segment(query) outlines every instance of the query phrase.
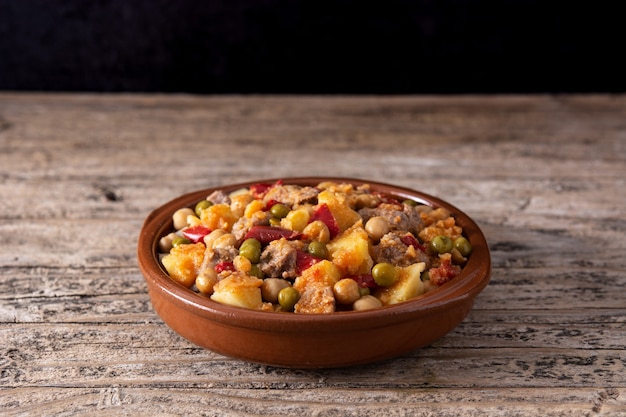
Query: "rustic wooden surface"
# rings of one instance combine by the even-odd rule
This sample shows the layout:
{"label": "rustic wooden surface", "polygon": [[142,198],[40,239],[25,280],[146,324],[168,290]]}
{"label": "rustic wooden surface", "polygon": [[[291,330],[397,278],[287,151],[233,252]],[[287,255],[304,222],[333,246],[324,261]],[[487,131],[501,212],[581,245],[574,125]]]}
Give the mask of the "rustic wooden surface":
{"label": "rustic wooden surface", "polygon": [[[626,219],[626,96],[427,97],[242,97],[51,95],[0,93],[0,413],[4,416],[59,415],[160,415],[471,416],[626,416]],[[431,346],[390,361],[346,369],[322,370],[288,370],[238,361],[196,347],[170,331],[153,311],[135,257],[137,234],[148,212],[177,195],[201,188],[256,178],[305,175],[340,175],[395,183],[439,196],[464,210],[478,222],[489,240],[494,266],[491,284],[478,298],[471,314],[459,327]]]}

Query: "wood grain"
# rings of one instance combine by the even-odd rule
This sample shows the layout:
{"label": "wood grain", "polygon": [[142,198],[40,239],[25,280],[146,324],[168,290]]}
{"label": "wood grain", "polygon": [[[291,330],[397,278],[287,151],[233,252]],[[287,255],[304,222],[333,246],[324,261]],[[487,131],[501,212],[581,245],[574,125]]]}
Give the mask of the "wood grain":
{"label": "wood grain", "polygon": [[[245,96],[1,94],[0,99],[0,336],[0,408],[2,415],[172,415],[461,416],[626,416],[626,226],[626,96],[274,97]],[[465,322],[433,345],[386,362],[335,370],[289,370],[238,361],[196,347],[167,328],[153,311],[135,257],[137,237],[144,218],[156,207],[180,194],[217,185],[259,178],[310,175],[357,177],[402,185],[442,197],[477,220],[491,245],[493,278]]]}

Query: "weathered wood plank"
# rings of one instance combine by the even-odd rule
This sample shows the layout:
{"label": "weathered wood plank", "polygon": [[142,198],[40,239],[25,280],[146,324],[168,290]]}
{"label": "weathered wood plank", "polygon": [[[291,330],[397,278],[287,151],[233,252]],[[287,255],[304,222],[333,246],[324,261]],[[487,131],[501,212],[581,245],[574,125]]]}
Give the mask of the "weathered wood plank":
{"label": "weathered wood plank", "polygon": [[[233,388],[249,389],[264,386],[291,388],[300,387],[371,388],[417,388],[421,387],[444,388],[510,388],[535,387],[558,388],[595,386],[599,374],[602,378],[602,386],[615,388],[624,387],[626,373],[623,350],[581,350],[562,348],[426,348],[387,362],[339,370],[296,371],[271,367],[225,358],[207,351],[200,351],[184,343],[181,348],[165,338],[156,346],[142,343],[140,333],[132,333],[113,341],[103,329],[87,328],[66,333],[62,327],[53,336],[57,338],[73,337],[72,342],[55,351],[51,349],[48,342],[36,343],[38,356],[11,348],[5,352],[8,362],[2,368],[2,387],[9,388],[46,385],[51,383],[58,387],[101,386],[124,384],[182,387]],[[11,360],[20,362],[20,366],[12,365]],[[34,333],[43,336],[52,337],[47,334]]]}
{"label": "weathered wood plank", "polygon": [[[318,415],[391,416],[395,415],[592,416],[626,416],[626,266],[624,262],[626,192],[626,96],[378,97],[219,97],[124,95],[61,95],[0,93],[0,243],[0,370],[0,406],[3,415]],[[254,178],[317,175],[321,173],[390,182],[436,195],[458,206],[480,224],[492,249],[493,278],[464,322],[431,346],[382,363],[337,370],[288,370],[239,361],[196,347],[169,330],[153,311],[135,257],[137,236],[144,218],[155,207],[185,192]]]}
{"label": "weathered wood plank", "polygon": [[6,416],[22,416],[32,412],[38,412],[44,399],[49,415],[80,415],[87,412],[91,415],[131,414],[136,415],[261,415],[288,416],[296,414],[324,416],[339,415],[364,416],[388,416],[401,415],[424,416],[438,415],[445,416],[484,416],[528,415],[540,411],[542,416],[579,416],[584,415],[617,416],[624,411],[626,394],[623,389],[604,389],[600,388],[555,390],[559,398],[567,398],[567,402],[560,402],[544,390],[530,389],[491,390],[487,389],[434,391],[426,389],[371,389],[364,391],[346,389],[340,390],[322,388],[312,389],[294,389],[287,392],[267,387],[262,389],[265,399],[258,401],[259,389],[241,390],[215,388],[208,390],[151,388],[116,386],[105,388],[73,388],[58,392],[50,388],[13,389],[6,392],[6,397],[31,399],[28,401],[7,401],[5,411]]}

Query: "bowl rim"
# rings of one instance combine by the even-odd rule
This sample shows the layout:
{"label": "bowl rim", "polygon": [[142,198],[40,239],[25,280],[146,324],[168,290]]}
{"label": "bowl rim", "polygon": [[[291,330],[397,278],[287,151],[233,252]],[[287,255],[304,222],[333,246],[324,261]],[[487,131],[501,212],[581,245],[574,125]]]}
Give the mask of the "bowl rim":
{"label": "bowl rim", "polygon": [[[224,325],[257,329],[262,325],[279,331],[292,332],[302,331],[304,324],[310,331],[333,332],[346,327],[368,329],[388,325],[390,316],[397,321],[409,321],[436,314],[440,311],[466,302],[476,297],[489,283],[491,271],[491,260],[488,246],[484,234],[473,219],[453,205],[435,196],[405,187],[371,180],[346,177],[296,177],[264,178],[212,187],[183,194],[154,209],[145,219],[138,238],[137,251],[138,263],[150,291],[159,291],[174,303],[202,317],[208,317]],[[172,215],[178,208],[190,206],[216,190],[232,191],[260,183],[272,184],[281,181],[285,184],[312,185],[327,181],[358,185],[369,184],[371,188],[401,198],[408,198],[435,208],[444,207],[451,211],[456,221],[463,229],[473,248],[472,254],[458,276],[442,286],[416,298],[400,303],[364,311],[343,311],[326,314],[300,314],[259,311],[221,304],[193,291],[172,280],[160,264],[157,249],[158,241],[165,231],[172,227]]]}

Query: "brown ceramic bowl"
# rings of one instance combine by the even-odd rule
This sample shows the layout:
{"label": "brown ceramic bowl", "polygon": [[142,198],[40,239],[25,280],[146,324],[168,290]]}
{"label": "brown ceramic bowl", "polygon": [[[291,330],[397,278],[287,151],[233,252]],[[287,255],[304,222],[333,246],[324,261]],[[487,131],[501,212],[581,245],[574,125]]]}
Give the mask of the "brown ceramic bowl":
{"label": "brown ceramic bowl", "polygon": [[474,221],[455,207],[437,198],[410,189],[369,181],[346,178],[282,178],[285,184],[315,185],[328,180],[358,184],[369,183],[372,189],[402,198],[408,198],[435,207],[444,207],[452,213],[472,245],[473,251],[461,274],[451,281],[419,298],[402,303],[372,310],[338,312],[326,315],[310,315],[256,311],[220,304],[174,282],[161,267],[158,259],[157,246],[159,239],[172,229],[172,214],[181,207],[191,207],[218,188],[228,192],[260,182],[273,183],[277,179],[268,179],[202,190],[184,195],[169,202],[152,212],[145,221],[138,240],[138,262],[148,286],[151,301],[155,310],[165,323],[182,336],[195,344],[225,355],[260,363],[291,368],[323,368],[347,366],[388,359],[431,344],[457,326],[468,314],[476,297],[488,283],[491,271],[489,250],[484,235]]}

